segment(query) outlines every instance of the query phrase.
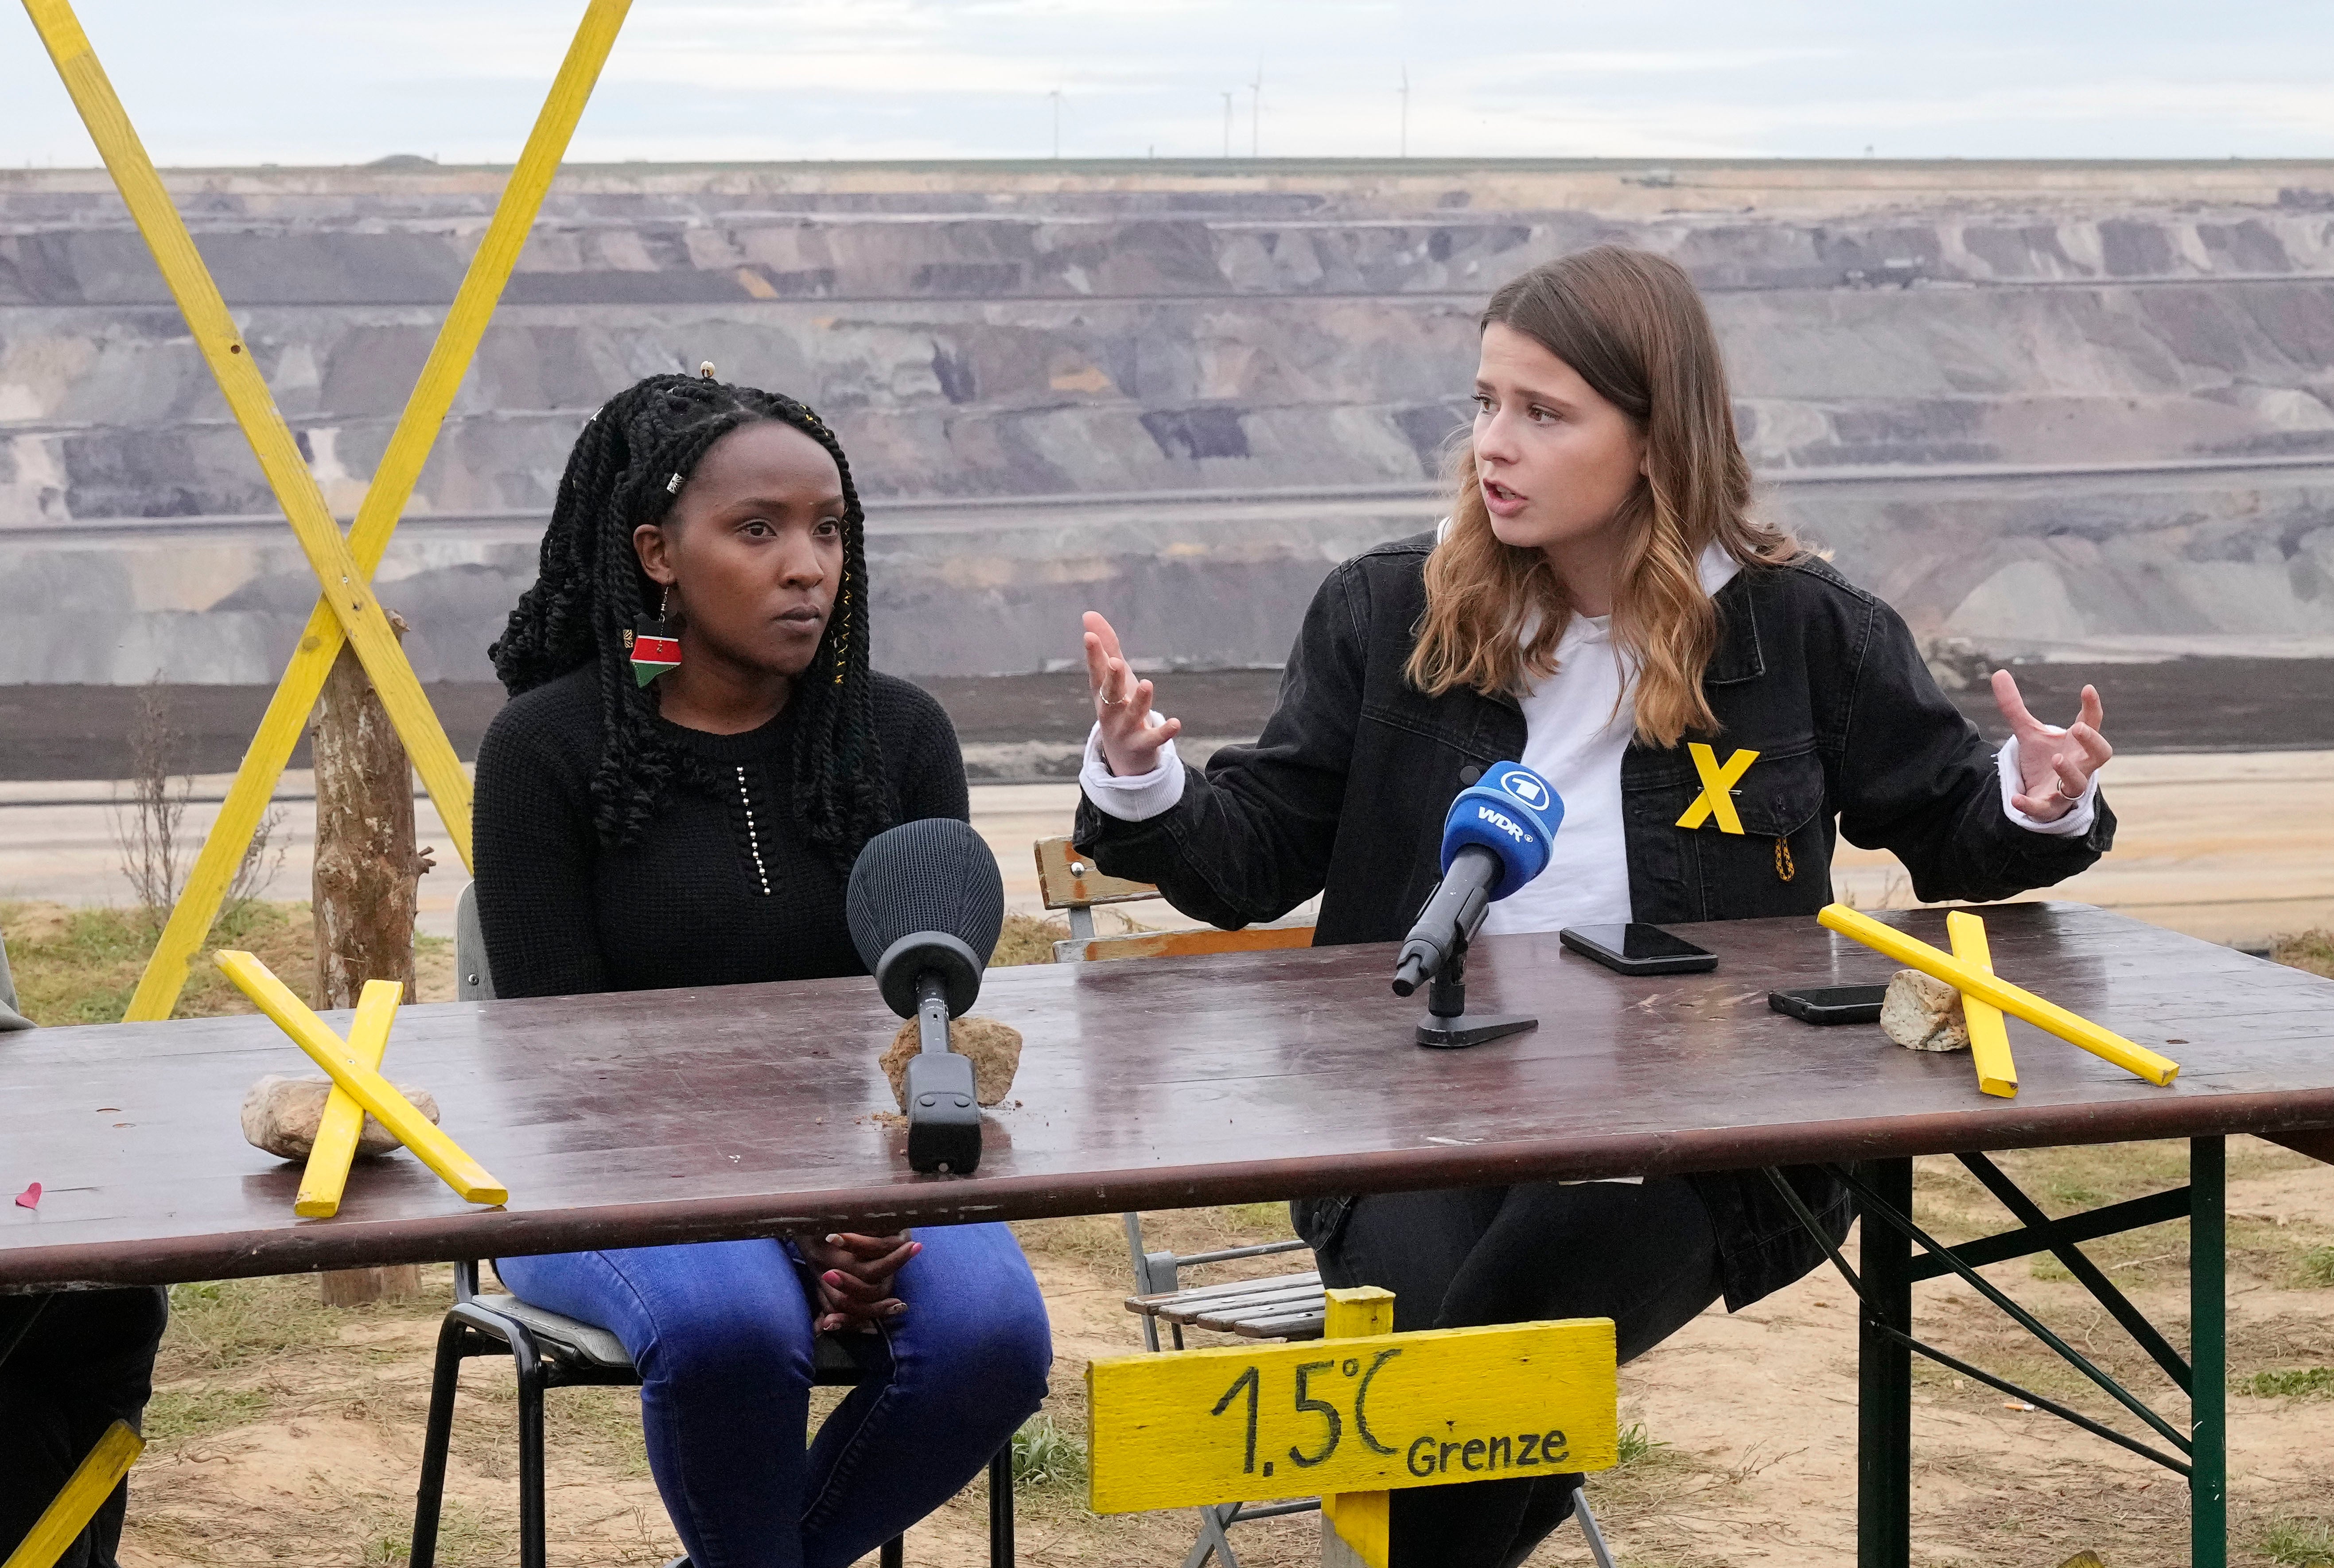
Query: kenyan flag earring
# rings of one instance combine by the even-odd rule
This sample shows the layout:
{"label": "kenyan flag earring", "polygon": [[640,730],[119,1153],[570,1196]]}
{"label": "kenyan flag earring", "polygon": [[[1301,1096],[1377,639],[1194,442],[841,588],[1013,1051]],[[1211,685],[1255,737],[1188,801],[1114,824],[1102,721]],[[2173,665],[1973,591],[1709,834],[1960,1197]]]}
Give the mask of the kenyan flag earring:
{"label": "kenyan flag earring", "polygon": [[680,665],[682,649],[667,620],[670,592],[669,585],[665,590],[656,617],[642,617],[635,630],[624,633],[637,685],[642,688],[662,674]]}

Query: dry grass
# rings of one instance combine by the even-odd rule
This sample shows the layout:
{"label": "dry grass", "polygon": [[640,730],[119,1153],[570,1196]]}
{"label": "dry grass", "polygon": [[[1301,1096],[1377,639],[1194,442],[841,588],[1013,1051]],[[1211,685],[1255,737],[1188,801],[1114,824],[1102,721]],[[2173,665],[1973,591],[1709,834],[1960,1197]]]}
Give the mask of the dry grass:
{"label": "dry grass", "polygon": [[1053,962],[1052,942],[1069,938],[1070,933],[1066,921],[1011,911],[1006,917],[1003,929],[990,961],[994,967]]}
{"label": "dry grass", "polygon": [[2315,929],[2293,935],[2274,938],[2270,954],[2273,961],[2328,977],[2334,977],[2334,930]]}
{"label": "dry grass", "polygon": [[[0,934],[4,934],[23,1012],[35,1023],[54,1026],[120,1022],[159,937],[159,928],[143,909],[0,901]],[[227,906],[194,963],[172,1016],[181,1018],[253,1013],[256,1009],[220,974],[211,956],[223,948],[252,951],[301,998],[313,1003],[313,928],[309,904],[252,899]],[[418,990],[422,1000],[451,999],[451,943],[443,938],[416,938]]]}

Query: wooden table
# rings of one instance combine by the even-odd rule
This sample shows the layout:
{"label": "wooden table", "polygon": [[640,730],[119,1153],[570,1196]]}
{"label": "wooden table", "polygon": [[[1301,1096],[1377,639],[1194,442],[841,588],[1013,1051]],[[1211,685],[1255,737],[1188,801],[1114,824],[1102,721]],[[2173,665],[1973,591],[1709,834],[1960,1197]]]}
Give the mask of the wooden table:
{"label": "wooden table", "polygon": [[[2197,1140],[2198,1324],[2194,1448],[2200,1564],[2220,1535],[2218,1321],[2217,1158],[2224,1134],[2259,1132],[2334,1155],[2333,984],[2076,904],[2027,904],[1988,910],[1995,961],[2005,976],[2180,1061],[2180,1079],[2160,1089],[2011,1021],[2022,1087],[2014,1101],[1980,1096],[1966,1056],[1905,1053],[1868,1028],[1812,1028],[1768,1010],[1770,987],[1879,981],[1892,964],[1803,918],[1678,928],[1722,957],[1715,974],[1649,979],[1618,977],[1539,936],[1485,938],[1470,965],[1476,1006],[1538,1015],[1538,1031],[1466,1052],[1424,1052],[1410,1043],[1420,1004],[1390,996],[1391,948],[1358,948],[992,971],[979,1011],[1019,1027],[1027,1045],[1012,1102],[993,1114],[977,1176],[924,1178],[907,1170],[876,1056],[897,1025],[866,979],[407,1008],[384,1071],[437,1094],[448,1130],[511,1188],[506,1208],[472,1211],[409,1157],[361,1169],[333,1220],[294,1217],[298,1172],[242,1142],[236,1110],[253,1078],[308,1066],[270,1024],[250,1017],[40,1031],[0,1040],[0,1187],[46,1186],[38,1211],[0,1209],[0,1288],[160,1282],[786,1233],[1077,1214],[1546,1178],[1650,1174],[1820,1161],[1853,1162],[1871,1198],[1909,1210],[1910,1156],[2175,1136]],[[1909,1418],[1909,1287],[1924,1267],[1888,1227],[1865,1227],[1865,1563],[1904,1562]],[[1971,1246],[1962,1253],[1988,1260],[2190,1210],[2189,1198]],[[1943,946],[1942,911],[1889,917]]]}

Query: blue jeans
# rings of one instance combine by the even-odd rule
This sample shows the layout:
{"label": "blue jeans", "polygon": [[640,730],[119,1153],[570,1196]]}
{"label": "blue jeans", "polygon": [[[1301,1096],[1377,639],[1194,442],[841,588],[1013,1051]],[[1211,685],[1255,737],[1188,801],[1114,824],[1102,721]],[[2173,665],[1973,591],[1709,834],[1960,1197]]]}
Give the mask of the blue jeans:
{"label": "blue jeans", "polygon": [[895,1275],[894,1293],[908,1310],[871,1334],[849,1336],[869,1378],[850,1392],[805,1450],[814,1337],[808,1273],[788,1245],[773,1239],[499,1259],[496,1272],[522,1300],[610,1329],[640,1368],[647,1455],[662,1499],[696,1568],[844,1568],[938,1508],[973,1477],[1042,1402],[1051,1360],[1049,1321],[1027,1262],[1003,1224],[918,1228],[923,1250]]}

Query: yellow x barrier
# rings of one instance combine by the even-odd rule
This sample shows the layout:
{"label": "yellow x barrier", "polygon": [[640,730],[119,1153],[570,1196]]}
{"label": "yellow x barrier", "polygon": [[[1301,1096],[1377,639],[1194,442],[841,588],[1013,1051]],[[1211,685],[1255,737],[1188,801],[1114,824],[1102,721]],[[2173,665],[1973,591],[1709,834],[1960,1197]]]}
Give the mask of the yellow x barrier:
{"label": "yellow x barrier", "polygon": [[140,139],[66,0],[24,0],[28,12],[160,269],[323,591],[126,1013],[128,1021],[168,1018],[344,640],[355,648],[467,867],[471,861],[469,782],[369,586],[380,563],[628,11],[630,0],[592,0],[345,540]]}
{"label": "yellow x barrier", "polygon": [[1712,746],[1702,743],[1689,743],[1689,753],[1704,788],[1675,825],[1685,830],[1698,829],[1715,813],[1720,829],[1724,833],[1741,835],[1745,832],[1730,791],[1760,754],[1752,750],[1737,750],[1722,765],[1718,763]]}
{"label": "yellow x barrier", "polygon": [[142,1452],[143,1439],[124,1422],[117,1419],[108,1428],[24,1538],[11,1553],[1,1568],[51,1568],[73,1543]]}
{"label": "yellow x barrier", "polygon": [[1961,990],[1965,1003],[1979,1002],[2017,1017],[2156,1084],[2169,1085],[2180,1071],[2177,1063],[2070,1011],[1995,976],[1989,969],[1966,962],[1837,902],[1818,911],[1818,923]]}
{"label": "yellow x barrier", "polygon": [[231,981],[294,1041],[362,1109],[371,1113],[400,1141],[467,1201],[495,1206],[507,1201],[507,1189],[439,1129],[420,1113],[404,1095],[362,1060],[254,955],[237,950],[221,950],[216,959]]}
{"label": "yellow x barrier", "polygon": [[[361,1137],[367,1111],[336,1083],[329,1094],[295,1198],[294,1210],[302,1217],[323,1218],[335,1216]],[[390,1034],[404,991],[400,981],[368,980],[362,990],[345,1045],[349,1057],[366,1069],[379,1071],[384,1059]]]}
{"label": "yellow x barrier", "polygon": [[[2016,1097],[2018,1081],[2001,1010],[1975,996],[1963,996],[1964,1021],[1982,1092],[1999,1097]],[[1953,957],[1991,976],[1990,943],[1982,919],[1967,911],[1955,909],[1947,915],[1947,928]]]}

